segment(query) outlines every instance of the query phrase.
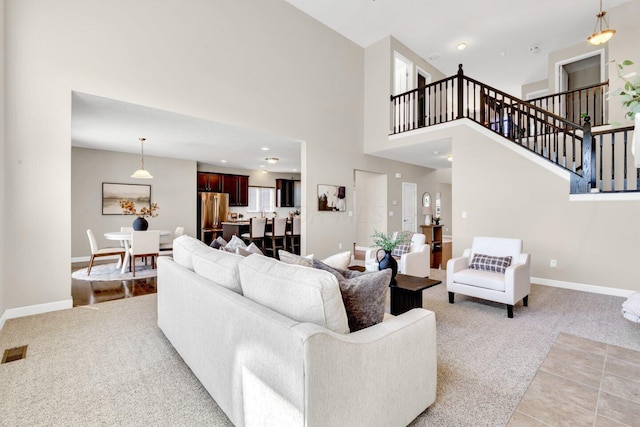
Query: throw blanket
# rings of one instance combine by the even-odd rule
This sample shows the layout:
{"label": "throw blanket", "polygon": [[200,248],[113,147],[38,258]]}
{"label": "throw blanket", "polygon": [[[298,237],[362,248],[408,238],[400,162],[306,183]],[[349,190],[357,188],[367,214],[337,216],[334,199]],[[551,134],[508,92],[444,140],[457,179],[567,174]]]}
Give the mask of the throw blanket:
{"label": "throw blanket", "polygon": [[640,292],[634,292],[622,305],[622,313],[624,317],[636,323],[640,323]]}

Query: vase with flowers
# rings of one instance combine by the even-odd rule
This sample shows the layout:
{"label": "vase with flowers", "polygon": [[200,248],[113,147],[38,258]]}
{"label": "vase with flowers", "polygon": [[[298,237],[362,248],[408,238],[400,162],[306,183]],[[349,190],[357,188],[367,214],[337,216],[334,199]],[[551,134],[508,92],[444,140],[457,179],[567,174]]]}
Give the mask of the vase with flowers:
{"label": "vase with flowers", "polygon": [[124,215],[136,215],[137,217],[133,222],[132,226],[134,230],[139,231],[143,231],[148,229],[148,223],[146,219],[148,217],[157,217],[159,213],[155,212],[159,209],[157,203],[153,203],[149,206],[145,206],[138,210],[137,210],[133,201],[124,199],[119,201],[119,203]]}
{"label": "vase with flowers", "polygon": [[[392,253],[393,249],[400,244],[405,243],[407,239],[407,234],[403,232],[397,232],[387,235],[374,229],[374,233],[371,237],[375,246],[380,248],[376,254],[376,258],[379,266],[379,270],[382,270],[386,268],[391,268],[392,272],[392,280],[396,276],[398,268],[397,261],[393,258]],[[379,254],[380,250],[384,252],[384,256],[380,259]]]}

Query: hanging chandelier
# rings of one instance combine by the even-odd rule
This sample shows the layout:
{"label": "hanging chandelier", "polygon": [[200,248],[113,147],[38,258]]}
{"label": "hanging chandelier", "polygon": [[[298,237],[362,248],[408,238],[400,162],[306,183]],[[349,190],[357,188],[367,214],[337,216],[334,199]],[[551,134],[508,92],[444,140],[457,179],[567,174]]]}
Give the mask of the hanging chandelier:
{"label": "hanging chandelier", "polygon": [[[605,16],[606,12],[602,10],[602,0],[600,0],[600,11],[597,15],[596,14],[597,18],[593,34],[587,38],[588,42],[593,45],[601,45],[605,43],[613,37],[616,32],[614,29],[610,29],[608,22]],[[603,21],[605,25],[605,29],[603,29]]]}
{"label": "hanging chandelier", "polygon": [[152,179],[153,177],[148,171],[144,169],[144,147],[143,149],[145,138],[139,138],[139,139],[141,143],[141,168],[135,171],[131,176],[132,178],[143,179]]}

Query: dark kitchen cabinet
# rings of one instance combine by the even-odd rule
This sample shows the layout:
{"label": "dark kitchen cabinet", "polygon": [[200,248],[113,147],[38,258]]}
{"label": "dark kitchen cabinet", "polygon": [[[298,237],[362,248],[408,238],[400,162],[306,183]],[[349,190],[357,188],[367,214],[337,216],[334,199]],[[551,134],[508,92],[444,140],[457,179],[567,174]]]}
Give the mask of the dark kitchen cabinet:
{"label": "dark kitchen cabinet", "polygon": [[204,172],[197,172],[197,188],[198,192],[216,192],[229,194],[229,206],[248,206],[248,198],[249,176]]}
{"label": "dark kitchen cabinet", "polygon": [[222,193],[229,193],[229,206],[248,206],[248,195],[249,177],[242,175],[222,175]]}
{"label": "dark kitchen cabinet", "polygon": [[197,177],[197,187],[199,192],[222,192],[222,177],[223,175],[215,173],[198,172]]}
{"label": "dark kitchen cabinet", "polygon": [[299,206],[300,180],[276,179],[276,207],[292,207]]}

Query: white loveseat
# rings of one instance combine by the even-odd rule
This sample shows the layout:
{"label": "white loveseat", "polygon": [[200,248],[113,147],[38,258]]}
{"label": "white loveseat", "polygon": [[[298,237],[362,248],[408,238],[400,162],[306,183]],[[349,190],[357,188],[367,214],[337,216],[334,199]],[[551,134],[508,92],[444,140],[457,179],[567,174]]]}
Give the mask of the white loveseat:
{"label": "white loveseat", "polygon": [[[513,319],[513,306],[522,299],[525,308],[528,304],[528,297],[531,288],[530,281],[530,254],[522,253],[523,243],[521,239],[489,237],[474,237],[471,249],[465,249],[462,257],[450,259],[447,264],[447,289],[449,297],[449,303],[454,304],[454,294],[458,293],[478,298],[506,304],[508,317]],[[469,268],[473,258],[476,254],[494,257],[511,257],[511,263],[503,273],[490,271],[481,268],[477,269]]]}
{"label": "white loveseat", "polygon": [[405,426],[436,400],[436,334],[434,313],[423,309],[416,309],[354,333],[348,333],[347,318],[336,277],[329,272],[285,263],[255,254],[246,258],[210,248],[193,238],[182,236],[174,241],[173,258],[161,257],[158,261],[158,325],[175,349],[232,422],[238,426]]}

